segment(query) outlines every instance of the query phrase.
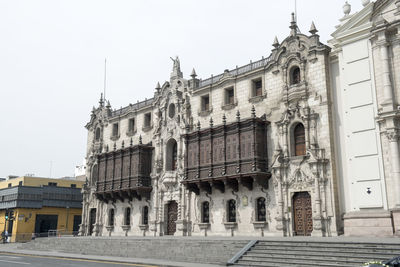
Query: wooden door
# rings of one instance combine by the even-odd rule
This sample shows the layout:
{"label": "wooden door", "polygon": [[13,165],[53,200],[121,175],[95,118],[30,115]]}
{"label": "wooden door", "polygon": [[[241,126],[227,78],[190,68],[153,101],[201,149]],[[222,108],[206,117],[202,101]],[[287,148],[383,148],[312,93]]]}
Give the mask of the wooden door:
{"label": "wooden door", "polygon": [[167,223],[167,235],[173,235],[176,231],[176,224],[178,209],[178,205],[176,201],[172,201],[168,204]]}
{"label": "wooden door", "polygon": [[295,127],[294,131],[294,135],[295,151],[295,156],[298,156],[305,155],[306,151],[305,140],[305,131],[304,126],[300,123]]}
{"label": "wooden door", "polygon": [[306,192],[297,192],[293,197],[294,224],[294,234],[297,236],[310,236],[313,229],[312,213],[311,196]]}
{"label": "wooden door", "polygon": [[94,225],[96,221],[96,209],[94,208],[90,210],[89,221],[89,233],[87,234],[91,235],[93,234],[94,226]]}

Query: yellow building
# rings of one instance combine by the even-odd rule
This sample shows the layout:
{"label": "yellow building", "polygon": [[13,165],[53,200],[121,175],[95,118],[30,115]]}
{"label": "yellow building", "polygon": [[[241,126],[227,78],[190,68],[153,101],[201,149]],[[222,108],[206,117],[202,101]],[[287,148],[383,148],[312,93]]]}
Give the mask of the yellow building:
{"label": "yellow building", "polygon": [[[4,181],[0,181],[0,232],[8,231],[11,236],[11,242],[18,242],[27,241],[32,239],[32,233],[36,236],[46,236],[49,234],[72,234],[78,232],[81,221],[82,198],[81,189],[85,182],[72,179],[54,179],[24,176],[10,179]],[[10,220],[5,219],[7,213]]]}

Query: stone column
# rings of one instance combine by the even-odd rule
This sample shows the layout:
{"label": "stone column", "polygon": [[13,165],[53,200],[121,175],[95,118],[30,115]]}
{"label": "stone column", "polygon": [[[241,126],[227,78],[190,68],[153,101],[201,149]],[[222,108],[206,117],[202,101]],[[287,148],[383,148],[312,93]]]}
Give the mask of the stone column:
{"label": "stone column", "polygon": [[386,132],[386,133],[389,143],[390,150],[391,164],[391,175],[394,183],[394,187],[392,191],[395,198],[395,199],[394,203],[396,208],[400,208],[400,193],[399,195],[400,189],[400,163],[399,138],[399,131],[396,129],[391,129]]}
{"label": "stone column", "polygon": [[289,156],[288,141],[288,127],[287,123],[286,123],[282,125],[282,129],[283,143],[283,152],[285,157]]}
{"label": "stone column", "polygon": [[306,149],[309,149],[310,147],[310,138],[312,130],[310,124],[312,124],[312,122],[310,122],[309,109],[310,111],[309,107],[305,107],[303,110],[305,114],[304,126],[305,130],[305,141]]}
{"label": "stone column", "polygon": [[186,225],[186,221],[184,218],[184,206],[185,197],[184,190],[181,186],[179,189],[178,212],[178,218],[176,222],[176,224],[177,230],[176,235],[186,236],[187,229]]}
{"label": "stone column", "polygon": [[282,235],[285,236],[285,227],[284,222],[285,224],[284,215],[284,206],[283,185],[283,180],[282,182],[284,169],[281,164],[282,163],[278,163],[279,159],[279,158],[283,156],[281,155],[275,159],[276,165],[272,167],[272,173],[276,196],[278,206],[277,215],[275,218],[276,222],[276,230],[281,231],[282,231]]}
{"label": "stone column", "polygon": [[389,45],[386,39],[386,36],[385,31],[382,31],[378,33],[378,40],[377,44],[378,44],[380,50],[381,62],[382,73],[383,97],[383,102],[381,105],[383,108],[384,113],[385,112],[394,110],[393,109],[393,99],[392,84],[390,76],[390,72],[389,49]]}
{"label": "stone column", "polygon": [[315,215],[313,218],[313,230],[312,235],[315,236],[323,236],[322,225],[323,218],[321,215],[321,194],[320,189],[321,191],[320,184],[320,179],[318,171],[318,166],[316,162],[315,164],[312,168],[312,170],[315,177],[315,208],[316,210]]}

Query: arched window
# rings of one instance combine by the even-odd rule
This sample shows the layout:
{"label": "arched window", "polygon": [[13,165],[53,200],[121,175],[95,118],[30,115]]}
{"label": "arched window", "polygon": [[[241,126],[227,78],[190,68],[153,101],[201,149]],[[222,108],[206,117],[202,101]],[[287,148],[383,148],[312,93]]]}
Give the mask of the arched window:
{"label": "arched window", "polygon": [[95,140],[98,141],[100,140],[100,136],[101,132],[100,134],[100,128],[97,128],[95,134]]}
{"label": "arched window", "polygon": [[125,210],[125,216],[124,225],[130,225],[131,223],[130,216],[131,218],[131,208],[129,207],[128,206]]}
{"label": "arched window", "polygon": [[175,142],[172,149],[172,168],[170,169],[175,170],[176,170],[177,166],[177,143]]}
{"label": "arched window", "polygon": [[257,221],[266,221],[266,211],[265,202],[265,198],[261,197],[257,199],[256,209],[257,215]]}
{"label": "arched window", "polygon": [[301,79],[300,72],[300,68],[296,66],[292,68],[290,72],[290,84],[292,85],[300,83]]}
{"label": "arched window", "polygon": [[300,123],[296,125],[293,132],[294,148],[294,155],[297,156],[305,155],[306,151],[305,142],[305,130],[303,124]]}
{"label": "arched window", "polygon": [[109,212],[108,225],[110,226],[114,226],[114,217],[115,213],[114,209],[110,209]]}
{"label": "arched window", "polygon": [[209,202],[206,201],[202,203],[202,223],[209,223]]}
{"label": "arched window", "polygon": [[236,201],[232,199],[230,200],[229,200],[227,204],[228,222],[236,222]]}
{"label": "arched window", "polygon": [[175,115],[175,106],[172,102],[169,106],[169,113],[168,113],[170,118],[173,118]]}
{"label": "arched window", "polygon": [[142,223],[143,225],[147,225],[148,223],[148,206],[144,206],[143,208],[142,215]]}
{"label": "arched window", "polygon": [[167,159],[166,166],[166,170],[168,170],[173,171],[177,169],[177,143],[174,139],[170,139],[167,144],[167,154],[166,161]]}

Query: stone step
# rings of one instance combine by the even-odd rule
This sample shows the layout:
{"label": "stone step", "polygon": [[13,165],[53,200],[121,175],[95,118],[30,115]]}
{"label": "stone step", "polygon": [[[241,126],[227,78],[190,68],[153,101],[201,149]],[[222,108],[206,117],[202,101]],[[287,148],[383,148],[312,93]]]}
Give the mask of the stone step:
{"label": "stone step", "polygon": [[[360,257],[367,258],[380,257],[385,259],[399,255],[400,255],[400,252],[391,252],[393,253],[387,252],[381,252],[361,251],[356,254],[352,251],[332,251],[328,252],[324,252],[324,256],[339,257]],[[321,251],[312,251],[294,250],[290,251],[286,250],[266,251],[262,250],[251,250],[245,255],[250,255],[258,257],[269,257],[275,255],[281,257],[285,257],[288,255],[300,255],[313,256],[317,256],[321,255]]]}
{"label": "stone step", "polygon": [[[271,255],[263,257],[258,255],[256,256],[250,254],[242,256],[242,260],[261,261],[262,261],[270,259],[284,259],[289,262],[289,261],[304,260],[308,260],[312,261],[321,259],[321,255],[302,255],[304,256],[296,255],[285,255],[283,258],[282,255]],[[375,258],[373,257],[365,257],[367,258],[359,257],[335,257],[324,255],[323,260],[326,261],[334,261],[355,262],[360,262],[362,263],[369,260],[382,260],[387,259],[384,257]],[[387,257],[387,258],[391,258],[392,256]]]}
{"label": "stone step", "polygon": [[318,247],[341,248],[345,247],[346,248],[354,248],[358,249],[369,248],[384,248],[399,249],[399,244],[397,243],[390,244],[384,243],[386,244],[372,243],[347,243],[315,242],[272,242],[258,241],[260,242],[256,245],[259,247],[278,247],[282,246],[287,247]]}
{"label": "stone step", "polygon": [[39,238],[32,242],[20,245],[19,248],[24,249],[47,251],[57,251],[67,253],[73,253],[91,255],[106,255],[113,256],[164,259],[174,261],[200,263],[223,264],[245,246],[250,240],[230,240],[228,239],[216,240],[181,238],[171,239],[165,238],[142,238],[91,238],[77,237],[75,238]]}
{"label": "stone step", "polygon": [[300,259],[294,260],[278,259],[256,260],[242,259],[244,260],[240,260],[239,265],[258,266],[264,266],[274,264],[281,264],[277,266],[280,266],[284,265],[289,266],[340,266],[345,267],[350,266],[354,267],[355,266],[361,266],[364,262],[365,261],[360,262],[344,261],[339,261],[337,260],[333,261],[329,261],[314,259],[315,260],[309,259]]}
{"label": "stone step", "polygon": [[288,241],[280,240],[276,241],[274,240],[270,241],[260,240],[257,244],[243,255],[234,266],[261,266],[265,267],[270,266],[291,266],[360,266],[364,263],[373,260],[387,260],[395,256],[400,255],[400,244],[393,242],[380,243],[362,242],[340,242],[308,241],[298,241],[292,240]]}

